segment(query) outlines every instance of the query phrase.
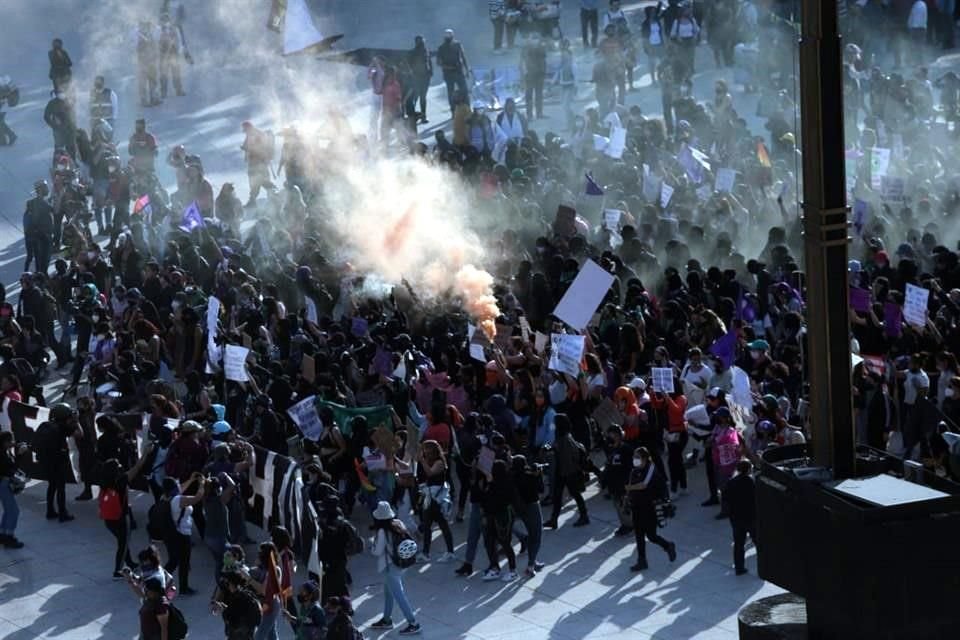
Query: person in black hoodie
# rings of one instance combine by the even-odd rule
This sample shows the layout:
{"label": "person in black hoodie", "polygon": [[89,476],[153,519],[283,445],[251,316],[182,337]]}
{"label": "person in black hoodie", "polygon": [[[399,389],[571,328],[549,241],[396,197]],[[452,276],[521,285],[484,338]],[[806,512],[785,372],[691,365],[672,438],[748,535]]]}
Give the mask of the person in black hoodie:
{"label": "person in black hoodie", "polygon": [[736,576],[748,573],[745,567],[745,545],[747,533],[756,545],[756,513],[755,484],[751,475],[752,465],[749,460],[741,460],[737,465],[735,474],[727,483],[722,494],[730,520],[733,532],[734,544],[734,560]]}
{"label": "person in black hoodie", "polygon": [[523,536],[518,535],[528,555],[528,565],[524,573],[525,577],[533,577],[538,569],[542,568],[543,564],[537,561],[537,555],[540,549],[543,530],[543,521],[539,501],[539,497],[543,490],[542,466],[537,464],[528,464],[525,455],[514,455],[511,459],[513,481],[517,491],[517,514],[524,524],[526,532]]}
{"label": "person in black hoodie", "polygon": [[611,425],[606,432],[607,464],[603,467],[602,477],[603,483],[613,502],[619,518],[620,525],[614,535],[621,536],[630,533],[633,529],[630,513],[627,507],[625,487],[629,479],[635,446],[624,442],[622,428],[618,425]]}

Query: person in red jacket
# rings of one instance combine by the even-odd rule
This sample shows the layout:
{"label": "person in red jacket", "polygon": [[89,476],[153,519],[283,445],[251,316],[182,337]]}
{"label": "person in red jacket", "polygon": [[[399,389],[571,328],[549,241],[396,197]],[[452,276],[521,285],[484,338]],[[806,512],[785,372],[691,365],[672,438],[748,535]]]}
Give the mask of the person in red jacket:
{"label": "person in red jacket", "polygon": [[667,430],[664,437],[667,444],[668,454],[668,467],[671,492],[676,494],[678,490],[686,492],[687,486],[686,470],[683,459],[683,452],[689,438],[686,427],[685,413],[687,408],[687,401],[683,393],[676,390],[672,393],[666,394],[657,392],[651,398],[651,407],[656,410],[665,410],[667,418]]}

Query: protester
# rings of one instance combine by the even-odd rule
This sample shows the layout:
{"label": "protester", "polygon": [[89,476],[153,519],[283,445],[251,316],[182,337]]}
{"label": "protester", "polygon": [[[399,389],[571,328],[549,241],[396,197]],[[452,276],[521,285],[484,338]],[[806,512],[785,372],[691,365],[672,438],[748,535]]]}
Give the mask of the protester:
{"label": "protester", "polygon": [[724,490],[723,497],[733,530],[734,546],[734,563],[736,575],[742,575],[747,573],[744,560],[746,536],[749,534],[752,541],[756,544],[756,502],[754,481],[751,475],[752,465],[749,460],[740,460],[737,464],[735,475],[727,484]]}
{"label": "protester", "polygon": [[20,475],[16,457],[16,444],[12,432],[3,430],[0,434],[0,505],[4,511],[0,522],[0,542],[5,548],[18,549],[23,547],[24,543],[17,539],[15,535],[20,512],[17,502],[16,496],[23,488],[23,479]]}
{"label": "protester", "polygon": [[[395,600],[407,621],[407,625],[399,633],[403,635],[415,635],[421,633],[421,626],[417,621],[404,589],[403,581],[404,565],[415,555],[416,543],[412,541],[402,523],[395,518],[395,513],[388,502],[380,501],[373,513],[375,535],[371,545],[373,554],[377,559],[377,570],[384,576],[384,610],[382,618],[370,626],[374,629],[392,629],[394,625],[391,617]],[[412,543],[412,550],[401,549],[401,545]]]}
{"label": "protester", "polygon": [[665,481],[653,463],[649,451],[644,447],[639,447],[633,452],[633,466],[629,481],[625,488],[629,494],[637,551],[637,562],[631,567],[631,571],[645,571],[648,567],[645,549],[645,539],[649,540],[664,549],[670,561],[675,561],[677,556],[676,545],[657,534],[658,523],[655,502],[663,499],[666,494],[666,486]]}

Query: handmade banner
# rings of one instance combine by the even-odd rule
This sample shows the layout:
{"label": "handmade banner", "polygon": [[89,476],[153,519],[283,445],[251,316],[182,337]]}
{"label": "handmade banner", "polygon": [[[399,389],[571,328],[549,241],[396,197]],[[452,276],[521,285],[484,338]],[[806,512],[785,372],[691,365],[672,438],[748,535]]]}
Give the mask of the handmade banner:
{"label": "handmade banner", "polygon": [[248,348],[237,345],[226,345],[225,349],[224,368],[226,379],[237,382],[248,382],[249,380],[246,369],[246,359],[250,351]]}
{"label": "handmade banner", "polygon": [[585,345],[585,338],[581,335],[551,334],[551,350],[548,368],[575,377],[580,374],[580,362],[582,358]]}
{"label": "handmade banner", "polygon": [[604,226],[606,229],[615,231],[618,230],[623,212],[618,209],[604,209]]}
{"label": "handmade banner", "polygon": [[587,260],[563,296],[552,314],[579,332],[586,326],[603,300],[614,281],[614,276],[591,260]]}
{"label": "handmade banner", "polygon": [[660,202],[661,208],[666,209],[669,204],[671,199],[674,192],[674,188],[665,182],[661,182],[660,198]]}
{"label": "handmade banner", "polygon": [[304,437],[315,442],[319,441],[323,429],[323,425],[317,411],[316,400],[316,396],[311,396],[296,403],[287,410],[288,415],[301,432]]}
{"label": "handmade banner", "polygon": [[732,192],[735,185],[736,171],[730,168],[719,168],[716,175],[714,190],[720,193],[728,193]]}

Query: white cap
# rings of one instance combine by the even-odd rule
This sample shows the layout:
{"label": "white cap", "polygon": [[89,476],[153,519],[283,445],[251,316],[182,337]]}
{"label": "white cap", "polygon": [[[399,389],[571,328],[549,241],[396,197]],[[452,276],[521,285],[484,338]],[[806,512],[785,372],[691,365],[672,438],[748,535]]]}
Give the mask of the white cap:
{"label": "white cap", "polygon": [[455,34],[454,33],[453,29],[447,28],[449,29],[445,29],[444,34],[446,36],[452,36]]}

